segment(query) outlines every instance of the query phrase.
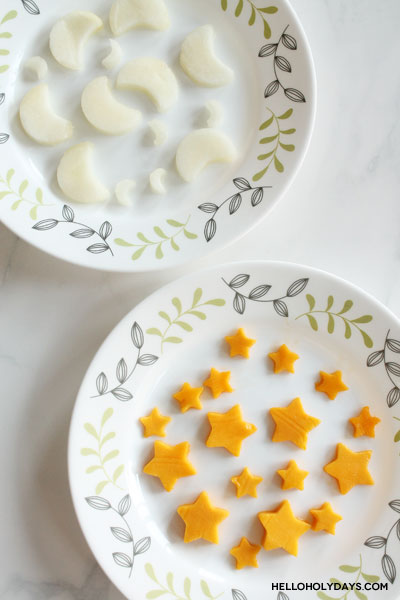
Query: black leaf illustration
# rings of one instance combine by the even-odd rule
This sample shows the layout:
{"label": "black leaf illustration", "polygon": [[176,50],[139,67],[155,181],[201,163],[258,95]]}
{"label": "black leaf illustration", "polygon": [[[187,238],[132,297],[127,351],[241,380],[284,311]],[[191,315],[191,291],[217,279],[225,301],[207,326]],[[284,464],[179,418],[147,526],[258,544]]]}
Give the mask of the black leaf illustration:
{"label": "black leaf illustration", "polygon": [[396,387],[393,387],[389,392],[387,396],[387,403],[389,407],[390,408],[394,406],[400,399],[400,389]]}
{"label": "black leaf illustration", "polygon": [[274,308],[278,315],[282,316],[283,317],[287,317],[289,316],[287,304],[281,300],[275,300],[273,303]]}
{"label": "black leaf illustration", "polygon": [[107,244],[97,243],[92,245],[87,248],[87,251],[93,254],[100,254],[109,250],[109,246]]}
{"label": "black leaf illustration", "polygon": [[306,102],[306,99],[303,93],[296,89],[292,88],[286,88],[284,91],[285,96],[292,101],[297,102]]}
{"label": "black leaf illustration", "polygon": [[393,560],[388,554],[384,554],[382,558],[382,569],[386,577],[392,585],[394,583],[396,576],[396,568]]}
{"label": "black leaf illustration", "polygon": [[256,188],[252,194],[251,199],[251,205],[254,207],[260,204],[263,200],[264,196],[264,192],[263,188]]}
{"label": "black leaf illustration", "polygon": [[135,556],[141,554],[142,554],[149,550],[149,549],[151,545],[151,539],[150,537],[146,537],[141,539],[135,544],[134,549],[134,554]]}
{"label": "black leaf illustration", "polygon": [[157,356],[150,354],[142,354],[138,359],[138,364],[142,366],[150,366],[156,363],[158,359],[158,357]]}
{"label": "black leaf illustration", "polygon": [[263,46],[259,52],[259,57],[266,57],[271,55],[274,54],[277,48],[278,44],[274,43],[270,43]]}
{"label": "black leaf illustration", "polygon": [[392,339],[388,339],[386,343],[388,348],[393,352],[398,353],[400,353],[400,342],[396,340]]}
{"label": "black leaf illustration", "polygon": [[377,365],[384,360],[384,351],[382,350],[380,351],[376,351],[370,354],[367,359],[367,366],[369,367],[373,367]]}
{"label": "black leaf illustration", "polygon": [[218,210],[218,206],[216,204],[210,203],[204,203],[198,206],[198,208],[202,211],[206,213],[214,213]]}
{"label": "black leaf illustration", "polygon": [[309,281],[308,277],[303,279],[300,279],[296,281],[288,288],[287,293],[287,297],[293,297],[298,295],[303,292],[307,285]]}
{"label": "black leaf illustration", "polygon": [[140,349],[143,347],[144,343],[144,337],[142,328],[139,326],[137,322],[134,322],[134,323],[131,329],[131,337],[133,344],[136,348]]}
{"label": "black leaf illustration", "polygon": [[397,499],[390,502],[389,501],[389,506],[395,511],[399,513],[400,513],[400,500]]}
{"label": "black leaf illustration", "polygon": [[129,511],[131,506],[131,499],[129,494],[126,494],[120,501],[118,505],[118,511],[121,516],[125,516]]}
{"label": "black leaf illustration", "polygon": [[285,593],[281,592],[279,592],[277,598],[277,600],[289,600],[289,598]]}
{"label": "black leaf illustration", "polygon": [[251,189],[251,185],[250,184],[245,178],[235,178],[233,181],[234,185],[240,190],[243,191],[247,191]]}
{"label": "black leaf illustration", "polygon": [[37,223],[33,226],[33,229],[40,231],[46,231],[51,229],[57,226],[59,222],[57,220],[53,219],[47,219],[41,221]]}
{"label": "black leaf illustration", "polygon": [[73,222],[75,217],[74,210],[67,205],[64,205],[62,211],[62,215],[65,221],[69,222]]}
{"label": "black leaf illustration", "polygon": [[122,528],[118,527],[110,527],[111,531],[115,538],[124,543],[131,543],[133,540],[131,534],[126,530]]}
{"label": "black leaf illustration", "polygon": [[230,287],[235,289],[244,286],[248,281],[250,277],[249,275],[245,274],[239,274],[232,279],[229,284]]}
{"label": "black leaf illustration", "polygon": [[400,364],[393,362],[387,362],[386,365],[387,370],[392,374],[396,376],[400,376]]}
{"label": "black leaf illustration", "polygon": [[273,95],[278,91],[280,86],[278,80],[275,80],[270,83],[267,86],[264,93],[264,97],[267,98]]}
{"label": "black leaf illustration", "polygon": [[89,228],[85,228],[83,229],[75,230],[75,231],[69,234],[71,236],[75,238],[82,239],[88,238],[94,235],[95,231]]}
{"label": "black leaf illustration", "polygon": [[297,44],[296,39],[292,36],[286,33],[284,33],[281,38],[283,45],[287,48],[291,50],[297,50]]}
{"label": "black leaf illustration", "polygon": [[116,397],[119,401],[128,401],[132,399],[133,395],[127,390],[123,388],[119,387],[112,389],[111,392],[115,398]]}
{"label": "black leaf illustration", "polygon": [[245,310],[246,306],[246,301],[244,297],[240,294],[236,292],[233,302],[233,306],[234,310],[240,314],[243,314]]}
{"label": "black leaf illustration", "polygon": [[9,134],[3,133],[1,133],[0,136],[0,144],[2,144],[6,143],[9,139]]}
{"label": "black leaf illustration", "polygon": [[230,215],[234,214],[240,208],[242,201],[242,197],[240,193],[238,193],[233,196],[229,204],[229,211]]}
{"label": "black leaf illustration", "polygon": [[85,498],[86,502],[88,503],[91,508],[98,510],[107,510],[111,508],[111,504],[110,503],[107,499],[97,496],[91,496]]}
{"label": "black leaf illustration", "polygon": [[106,375],[103,372],[97,377],[96,382],[96,387],[99,394],[100,395],[101,395],[105,394],[108,388],[108,380]]}
{"label": "black leaf illustration", "polygon": [[38,15],[41,13],[40,12],[39,8],[34,0],[21,0],[23,5],[23,6],[28,13],[32,15]]}
{"label": "black leaf illustration", "polygon": [[285,57],[281,56],[276,56],[275,59],[275,63],[277,67],[283,71],[291,73],[290,72],[292,71],[291,66],[289,62]]}
{"label": "black leaf illustration", "polygon": [[398,522],[397,520],[396,531],[397,537],[400,541],[400,519]]}
{"label": "black leaf illustration", "polygon": [[101,226],[99,230],[99,235],[105,240],[110,236],[112,232],[112,228],[111,224],[107,221],[101,225]]}
{"label": "black leaf illustration", "polygon": [[116,370],[116,376],[118,380],[121,384],[125,382],[127,377],[128,371],[126,362],[123,357],[118,363]]}
{"label": "black leaf illustration", "polygon": [[206,222],[204,232],[205,238],[207,242],[211,241],[214,237],[216,233],[217,229],[217,224],[215,220],[214,219],[210,219],[210,220]]}
{"label": "black leaf illustration", "polygon": [[247,599],[244,593],[237,589],[232,589],[232,596],[233,600],[247,600]]}
{"label": "black leaf illustration", "polygon": [[251,291],[249,295],[249,299],[254,300],[258,299],[264,296],[268,293],[272,286],[268,285],[260,285],[255,288]]}
{"label": "black leaf illustration", "polygon": [[0,93],[0,105],[2,105],[4,103],[5,99],[5,95],[4,93]]}
{"label": "black leaf illustration", "polygon": [[123,567],[127,568],[131,568],[132,567],[132,563],[131,558],[127,555],[123,553],[119,552],[116,552],[112,554],[114,560],[117,565]]}
{"label": "black leaf illustration", "polygon": [[367,546],[374,549],[378,549],[383,547],[386,543],[386,538],[385,538],[381,536],[373,536],[369,538],[363,544]]}

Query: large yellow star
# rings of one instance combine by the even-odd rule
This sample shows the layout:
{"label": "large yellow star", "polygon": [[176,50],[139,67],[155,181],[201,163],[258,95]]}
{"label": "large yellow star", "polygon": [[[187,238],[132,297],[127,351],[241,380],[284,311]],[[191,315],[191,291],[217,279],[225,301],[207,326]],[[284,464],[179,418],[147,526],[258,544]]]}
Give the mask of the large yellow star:
{"label": "large yellow star", "polygon": [[302,449],[306,449],[307,443],[307,434],[320,423],[320,420],[305,413],[300,398],[296,398],[286,407],[274,407],[270,409],[270,413],[276,425],[272,440],[273,442],[290,441]]}
{"label": "large yellow star", "polygon": [[144,473],[154,476],[159,478],[162,484],[167,491],[171,491],[179,478],[190,476],[196,474],[196,470],[188,459],[188,454],[190,450],[190,444],[187,442],[183,442],[174,446],[171,446],[158,440],[154,442],[154,457],[147,463],[143,469]]}
{"label": "large yellow star", "polygon": [[157,407],[155,407],[148,416],[139,418],[139,420],[142,424],[144,428],[144,437],[149,437],[153,436],[166,437],[165,428],[167,424],[171,421],[170,417],[162,415]]}
{"label": "large yellow star", "polygon": [[274,362],[274,373],[279,373],[283,371],[294,373],[294,362],[299,359],[299,355],[293,352],[284,344],[276,351],[268,354],[269,358]]}
{"label": "large yellow star", "polygon": [[354,437],[368,436],[374,438],[375,436],[375,426],[382,420],[370,414],[369,406],[364,406],[361,411],[357,417],[352,418],[348,419],[354,428]]}
{"label": "large yellow star", "polygon": [[230,356],[233,357],[239,355],[245,358],[249,358],[249,348],[253,346],[256,342],[256,340],[247,337],[245,333],[243,328],[239,328],[236,334],[232,336],[226,336],[225,339],[230,347]]}
{"label": "large yellow star", "polygon": [[240,405],[236,405],[225,413],[217,413],[211,412],[207,415],[211,426],[211,430],[205,445],[209,447],[223,447],[236,456],[240,456],[242,441],[246,438],[251,435],[257,430],[256,426],[250,423],[246,423],[243,419]]}
{"label": "large yellow star", "polygon": [[173,398],[176,399],[180,406],[181,412],[183,413],[187,412],[190,408],[201,410],[202,406],[200,399],[200,397],[203,391],[203,387],[196,388],[191,386],[189,383],[185,382],[182,387],[181,390],[173,395]]}
{"label": "large yellow star", "polygon": [[310,512],[314,519],[312,527],[313,531],[325,531],[333,535],[335,534],[335,528],[337,523],[342,520],[342,517],[338,514],[334,512],[332,507],[329,502],[325,502],[319,509],[310,509]]}
{"label": "large yellow star", "polygon": [[286,490],[294,488],[300,490],[304,490],[304,480],[309,473],[306,471],[300,469],[295,461],[291,460],[288,464],[287,468],[277,471],[278,475],[282,478],[282,484],[281,486],[283,490]]}
{"label": "large yellow star", "polygon": [[224,372],[220,372],[214,368],[212,368],[209,377],[203,382],[203,386],[209,387],[212,393],[214,399],[219,397],[222,393],[227,392],[231,392],[234,390],[230,385],[229,381],[231,373],[230,371]]}
{"label": "large yellow star", "polygon": [[284,500],[276,511],[268,511],[259,513],[258,517],[265,530],[263,545],[266,551],[281,548],[293,555],[297,556],[298,552],[298,538],[310,529],[310,524],[302,520],[295,517],[291,508],[290,501]]}
{"label": "large yellow star", "polygon": [[257,498],[257,487],[263,480],[263,478],[258,476],[253,475],[247,467],[246,467],[239,476],[235,476],[231,478],[232,483],[236,486],[236,493],[238,498],[247,495]]}
{"label": "large yellow star", "polygon": [[325,393],[329,399],[334,400],[340,392],[345,391],[349,389],[342,380],[342,375],[341,371],[336,371],[330,374],[322,371],[320,371],[320,381],[315,384],[315,389],[320,392]]}
{"label": "large yellow star", "polygon": [[234,556],[236,560],[236,569],[241,569],[247,566],[258,568],[257,555],[261,548],[259,545],[255,545],[250,543],[246,537],[242,537],[242,538],[238,546],[235,547],[230,550],[230,554]]}
{"label": "large yellow star", "polygon": [[202,539],[214,543],[218,544],[218,525],[229,516],[229,511],[213,506],[207,493],[203,491],[198,497],[194,503],[180,506],[176,510],[185,523],[184,543],[188,543],[198,539]]}
{"label": "large yellow star", "polygon": [[336,459],[324,466],[324,471],[336,479],[341,493],[346,495],[355,485],[373,485],[374,482],[368,469],[368,464],[372,454],[371,450],[358,452],[354,452],[340,442],[337,446],[337,454]]}

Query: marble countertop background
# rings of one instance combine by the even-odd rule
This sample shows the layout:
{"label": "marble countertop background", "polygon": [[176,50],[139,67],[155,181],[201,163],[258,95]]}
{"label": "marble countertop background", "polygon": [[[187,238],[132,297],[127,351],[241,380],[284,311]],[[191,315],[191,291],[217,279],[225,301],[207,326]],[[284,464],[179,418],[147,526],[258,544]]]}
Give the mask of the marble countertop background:
{"label": "marble countertop background", "polygon": [[[0,224],[0,369],[1,403],[0,468],[1,478],[0,509],[2,528],[0,543],[0,600],[122,600],[122,596],[104,576],[87,547],[76,520],[68,488],[66,454],[69,422],[78,386],[98,346],[118,321],[137,303],[161,285],[187,272],[192,266],[154,275],[117,275],[85,270],[56,260],[27,245]],[[400,316],[400,139],[399,0],[291,0],[308,34],[316,64],[319,97],[315,132],[306,161],[292,188],[269,218],[234,246],[196,263],[198,269],[211,263],[252,258],[278,259],[302,263],[330,271],[364,288]]]}

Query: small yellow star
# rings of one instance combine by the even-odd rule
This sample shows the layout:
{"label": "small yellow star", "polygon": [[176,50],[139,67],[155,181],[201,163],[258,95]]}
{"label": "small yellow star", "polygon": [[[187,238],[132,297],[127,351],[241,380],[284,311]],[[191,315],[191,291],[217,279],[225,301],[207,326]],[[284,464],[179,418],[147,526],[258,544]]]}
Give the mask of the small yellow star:
{"label": "small yellow star", "polygon": [[201,410],[202,406],[200,399],[200,397],[203,391],[203,387],[196,388],[191,386],[189,383],[184,383],[180,391],[174,394],[173,398],[177,400],[180,405],[181,411],[183,413],[187,412],[190,408]]}
{"label": "small yellow star", "polygon": [[255,545],[250,543],[246,537],[242,537],[242,538],[238,546],[235,547],[230,550],[230,554],[234,556],[236,560],[236,569],[241,569],[247,566],[258,568],[257,555],[261,548],[259,545]]}
{"label": "small yellow star", "polygon": [[249,358],[249,348],[253,346],[257,341],[246,336],[243,328],[239,328],[236,334],[232,336],[226,336],[225,339],[230,347],[230,356],[233,357],[237,355],[243,356],[245,358]]}
{"label": "small yellow star", "polygon": [[354,437],[367,436],[373,438],[375,437],[375,426],[382,420],[370,414],[370,411],[368,406],[365,407],[363,407],[361,411],[357,417],[352,418],[348,419],[354,428]]}
{"label": "small yellow star", "polygon": [[236,456],[240,456],[242,441],[246,438],[251,435],[257,430],[256,426],[250,423],[246,423],[243,419],[240,405],[236,405],[225,413],[215,413],[211,412],[207,415],[211,426],[211,430],[205,445],[209,447],[223,447]]}
{"label": "small yellow star", "polygon": [[304,480],[309,473],[306,471],[300,469],[295,461],[291,460],[288,464],[287,468],[282,470],[277,471],[278,475],[282,478],[282,482],[281,489],[286,490],[294,488],[300,490],[304,490]]}
{"label": "small yellow star", "polygon": [[270,413],[276,425],[272,440],[273,442],[290,441],[302,449],[306,449],[307,443],[307,433],[320,424],[320,420],[309,415],[304,410],[300,398],[296,398],[286,407],[274,407],[270,409]]}
{"label": "small yellow star", "polygon": [[144,428],[144,437],[149,437],[153,436],[166,437],[165,428],[167,424],[171,421],[170,417],[162,415],[157,407],[155,407],[148,416],[139,418],[139,420],[142,424]]}
{"label": "small yellow star", "polygon": [[342,375],[341,371],[337,371],[329,374],[320,370],[320,381],[315,384],[315,389],[318,391],[326,394],[330,400],[334,400],[340,392],[345,391],[349,389],[342,380]]}
{"label": "small yellow star", "polygon": [[185,442],[172,446],[158,440],[154,442],[154,457],[147,463],[143,469],[144,473],[154,476],[159,478],[162,484],[167,491],[171,491],[179,478],[195,475],[196,471],[188,459],[188,454],[190,450],[189,442]]}
{"label": "small yellow star", "polygon": [[188,543],[198,539],[202,539],[216,544],[219,542],[218,535],[218,525],[229,516],[229,511],[213,506],[207,493],[203,491],[198,497],[194,503],[180,506],[176,510],[185,523],[184,543]]}
{"label": "small yellow star", "polygon": [[299,359],[299,355],[293,352],[284,344],[276,351],[268,354],[269,358],[274,362],[274,373],[279,373],[283,371],[294,373],[294,362]]}
{"label": "small yellow star", "polygon": [[313,531],[321,531],[323,530],[333,535],[335,534],[335,528],[337,523],[342,520],[342,517],[338,514],[334,512],[332,507],[329,502],[325,502],[319,509],[310,509],[310,512],[314,519],[312,527]]}
{"label": "small yellow star", "polygon": [[340,442],[337,446],[337,454],[336,459],[324,466],[324,471],[336,479],[338,484],[339,489],[342,494],[347,494],[355,485],[373,485],[374,482],[368,469],[368,464],[372,454],[371,450],[356,452],[352,451]]}
{"label": "small yellow star", "polygon": [[238,498],[247,495],[257,498],[257,487],[263,480],[263,478],[258,476],[253,475],[247,467],[246,467],[239,476],[235,476],[231,478],[231,482],[236,486],[236,493]]}
{"label": "small yellow star", "polygon": [[203,386],[209,387],[212,393],[214,399],[219,397],[222,393],[227,392],[231,392],[234,390],[230,385],[229,381],[231,373],[230,371],[224,372],[220,372],[214,368],[212,368],[208,379],[203,382]]}
{"label": "small yellow star", "polygon": [[265,530],[263,545],[266,551],[281,548],[293,555],[297,556],[298,552],[298,539],[311,528],[310,524],[294,516],[290,503],[285,499],[276,511],[268,511],[259,513],[258,517]]}

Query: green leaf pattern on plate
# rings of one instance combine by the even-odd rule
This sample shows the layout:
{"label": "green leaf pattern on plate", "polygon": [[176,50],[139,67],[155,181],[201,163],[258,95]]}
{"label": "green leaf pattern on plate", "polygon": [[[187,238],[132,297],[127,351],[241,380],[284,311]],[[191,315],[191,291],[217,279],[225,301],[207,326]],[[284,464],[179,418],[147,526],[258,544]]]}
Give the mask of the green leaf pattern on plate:
{"label": "green leaf pattern on plate", "polygon": [[[198,597],[197,593],[193,596],[191,595],[192,591],[192,585],[191,581],[187,576],[184,580],[182,585],[181,583],[178,591],[175,587],[175,580],[173,572],[168,572],[166,576],[166,583],[162,584],[157,577],[155,573],[154,568],[149,562],[145,566],[145,571],[148,576],[158,587],[151,590],[146,593],[146,598],[149,600],[154,600],[162,596],[170,596],[176,600],[194,600]],[[215,597],[211,592],[209,586],[205,580],[200,580],[200,589],[204,597],[210,600],[215,600],[223,595],[223,592]]]}
{"label": "green leaf pattern on plate", "polygon": [[[234,13],[235,17],[240,17],[246,4],[250,10],[250,14],[248,22],[248,26],[252,26],[256,23],[257,16],[261,19],[264,31],[264,37],[268,40],[271,36],[271,28],[267,20],[266,15],[275,14],[279,9],[275,6],[268,6],[260,8],[251,0],[236,0],[231,4],[235,4],[235,8]],[[227,11],[228,7],[228,0],[221,0],[221,7],[223,11]]]}
{"label": "green leaf pattern on plate", "polygon": [[295,145],[287,143],[286,137],[281,137],[295,134],[296,128],[284,126],[279,122],[285,120],[291,117],[293,113],[292,107],[278,116],[270,109],[267,108],[271,116],[259,126],[260,131],[268,130],[273,126],[273,130],[268,132],[270,135],[264,137],[260,140],[260,144],[264,144],[267,151],[257,156],[259,161],[266,161],[266,166],[260,171],[253,176],[253,181],[258,181],[263,178],[268,171],[272,163],[276,171],[280,173],[284,173],[284,166],[277,154],[282,150],[288,152],[293,152],[295,149]]}
{"label": "green leaf pattern on plate", "polygon": [[9,169],[4,177],[0,176],[0,189],[3,188],[0,192],[0,201],[6,198],[12,199],[11,210],[14,211],[24,204],[29,206],[29,216],[35,222],[38,218],[38,210],[44,207],[53,206],[50,204],[45,204],[43,201],[43,192],[41,188],[37,188],[35,194],[34,198],[28,198],[24,195],[29,185],[28,179],[24,179],[17,188],[13,188],[12,181],[15,174],[15,169]]}
{"label": "green leaf pattern on plate", "polygon": [[[18,14],[16,10],[11,10],[5,14],[2,18],[0,22],[0,37],[1,41],[9,39],[13,36],[8,30],[7,32],[8,24],[6,29],[5,24],[12,20],[16,18]],[[0,64],[0,74],[6,72],[9,68],[10,64]],[[0,56],[5,57],[9,55],[10,51],[6,48],[0,48]]]}
{"label": "green leaf pattern on plate", "polygon": [[356,566],[345,564],[338,567],[343,572],[349,574],[354,574],[354,581],[350,583],[347,579],[346,583],[336,578],[330,578],[330,583],[335,585],[335,587],[340,589],[336,590],[340,595],[333,596],[329,594],[336,593],[333,591],[328,594],[322,591],[317,591],[317,597],[321,600],[348,600],[357,598],[359,600],[369,600],[366,594],[357,589],[357,583],[362,587],[363,582],[375,583],[380,580],[380,576],[365,573],[362,569],[362,557],[360,553],[359,558],[359,564]]}

